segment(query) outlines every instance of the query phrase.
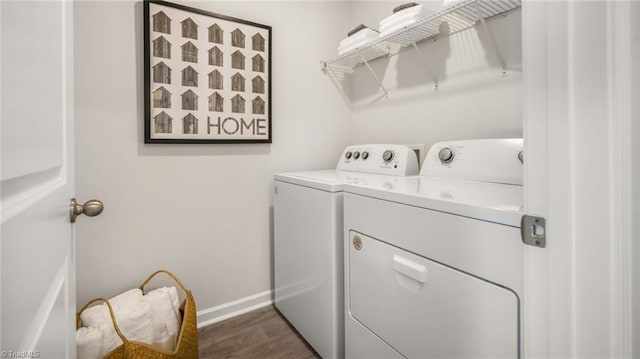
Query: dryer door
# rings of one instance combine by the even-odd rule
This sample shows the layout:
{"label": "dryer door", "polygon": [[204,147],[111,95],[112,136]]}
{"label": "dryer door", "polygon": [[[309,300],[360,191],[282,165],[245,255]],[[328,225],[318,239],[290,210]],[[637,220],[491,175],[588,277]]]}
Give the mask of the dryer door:
{"label": "dryer door", "polygon": [[519,358],[519,299],[513,291],[422,257],[359,233],[351,231],[349,241],[349,291],[348,306],[350,315],[407,358]]}

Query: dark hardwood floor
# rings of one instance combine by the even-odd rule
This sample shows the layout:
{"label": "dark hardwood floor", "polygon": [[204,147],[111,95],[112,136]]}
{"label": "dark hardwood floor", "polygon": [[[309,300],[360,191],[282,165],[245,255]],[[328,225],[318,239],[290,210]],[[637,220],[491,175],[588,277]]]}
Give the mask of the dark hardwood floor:
{"label": "dark hardwood floor", "polygon": [[305,359],[320,358],[315,352],[276,310],[272,305],[198,329],[200,359],[215,358],[248,358],[265,359],[286,358]]}

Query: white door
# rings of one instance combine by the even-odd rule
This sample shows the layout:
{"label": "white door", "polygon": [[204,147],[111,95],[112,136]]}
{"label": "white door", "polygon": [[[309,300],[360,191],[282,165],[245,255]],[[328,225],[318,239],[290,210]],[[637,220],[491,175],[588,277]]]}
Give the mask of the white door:
{"label": "white door", "polygon": [[1,292],[0,296],[1,314],[0,346],[3,358],[75,358],[75,266],[73,232],[69,217],[69,203],[74,190],[73,153],[72,3],[63,1],[4,1],[0,2],[1,28],[1,174]]}
{"label": "white door", "polygon": [[639,301],[631,296],[632,265],[637,265],[639,255],[632,252],[633,239],[637,243],[636,231],[638,203],[631,200],[631,193],[637,190],[637,179],[632,180],[632,168],[637,171],[638,160],[631,146],[637,139],[637,113],[640,52],[640,6],[635,1],[564,1],[550,2],[528,1],[523,4],[524,78],[524,111],[526,212],[547,217],[547,247],[543,249],[529,246],[525,247],[524,352],[526,358],[631,358],[634,341],[631,319],[632,304]]}

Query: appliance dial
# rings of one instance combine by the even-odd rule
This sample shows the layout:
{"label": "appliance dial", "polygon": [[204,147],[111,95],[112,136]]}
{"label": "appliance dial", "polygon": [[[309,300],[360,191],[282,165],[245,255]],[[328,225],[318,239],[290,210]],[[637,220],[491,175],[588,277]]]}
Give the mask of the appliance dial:
{"label": "appliance dial", "polygon": [[345,154],[345,158],[348,159],[349,159],[353,156],[352,155],[351,151],[347,151]]}
{"label": "appliance dial", "polygon": [[386,150],[383,152],[382,159],[386,162],[390,162],[394,157],[394,152],[390,150]]}
{"label": "appliance dial", "polygon": [[360,157],[360,153],[359,151],[355,151],[353,154],[353,158],[356,159],[358,159]]}
{"label": "appliance dial", "polygon": [[522,164],[523,164],[524,158],[524,153],[523,151],[519,151],[518,155],[517,156],[517,157]]}
{"label": "appliance dial", "polygon": [[369,157],[369,153],[367,151],[363,151],[361,155],[362,159],[365,160]]}
{"label": "appliance dial", "polygon": [[453,160],[455,156],[453,151],[450,148],[446,147],[440,150],[438,154],[438,157],[443,164],[445,164],[449,163]]}

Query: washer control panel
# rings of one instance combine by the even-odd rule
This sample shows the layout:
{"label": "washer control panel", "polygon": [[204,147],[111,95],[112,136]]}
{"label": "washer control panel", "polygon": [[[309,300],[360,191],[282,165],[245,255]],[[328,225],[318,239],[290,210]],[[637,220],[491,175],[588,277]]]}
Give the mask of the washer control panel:
{"label": "washer control panel", "polygon": [[440,142],[433,145],[429,150],[423,163],[420,175],[425,176],[454,178],[488,182],[523,185],[523,163],[524,159],[523,146],[523,139],[486,139]]}
{"label": "washer control panel", "polygon": [[367,145],[356,145],[348,146],[344,151],[338,162],[336,169],[339,170],[371,173],[402,176],[418,175],[418,160],[415,153],[410,147],[402,145],[386,144],[371,144]]}

